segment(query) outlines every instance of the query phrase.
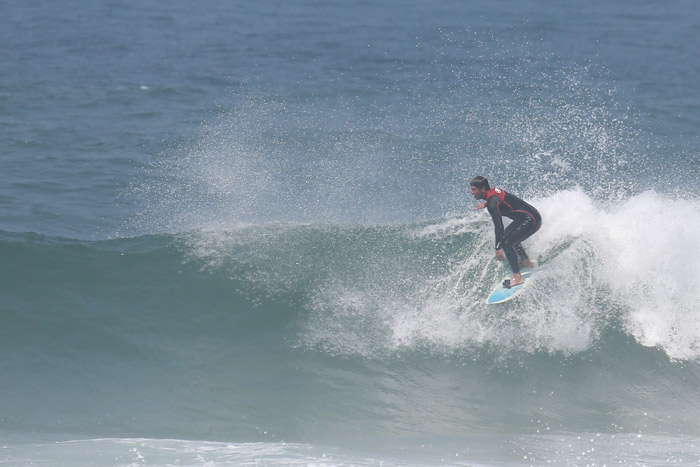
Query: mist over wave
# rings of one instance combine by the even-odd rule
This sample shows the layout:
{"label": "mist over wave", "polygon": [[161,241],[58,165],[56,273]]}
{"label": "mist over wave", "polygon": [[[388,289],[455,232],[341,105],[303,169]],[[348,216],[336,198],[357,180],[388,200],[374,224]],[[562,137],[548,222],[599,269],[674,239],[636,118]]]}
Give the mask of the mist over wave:
{"label": "mist over wave", "polygon": [[[528,197],[548,196],[564,190],[581,189],[596,200],[624,199],[652,188],[673,195],[685,181],[692,181],[696,168],[691,161],[645,131],[645,122],[601,65],[568,63],[530,43],[506,44],[476,35],[468,40],[443,31],[444,43],[431,46],[432,72],[427,74],[406,68],[390,84],[391,98],[376,88],[365,89],[360,100],[356,83],[346,81],[341,72],[330,72],[338,87],[335,94],[303,94],[282,97],[267,88],[237,101],[231,110],[214,115],[193,134],[174,143],[153,158],[122,193],[123,200],[136,206],[136,214],[127,219],[117,236],[209,229],[229,230],[248,225],[285,223],[372,224],[408,223],[458,215],[471,209],[467,183],[476,174],[484,174],[495,183]],[[658,158],[664,161],[660,172]]]}
{"label": "mist over wave", "polygon": [[[403,98],[358,108],[348,95],[308,96],[294,100],[251,99],[202,128],[201,134],[165,152],[144,170],[144,179],[126,191],[143,205],[143,213],[130,220],[125,232],[185,232],[186,256],[217,274],[232,275],[253,264],[244,274],[254,290],[293,289],[305,311],[299,345],[339,354],[372,356],[419,348],[441,355],[486,348],[500,352],[577,354],[597,345],[606,329],[618,329],[643,345],[662,348],[671,358],[696,359],[700,329],[698,297],[680,285],[698,273],[698,265],[686,260],[699,252],[693,240],[698,224],[698,200],[680,192],[685,166],[676,158],[668,158],[661,173],[654,153],[665,150],[644,133],[638,116],[606,78],[606,69],[592,65],[575,67],[547,54],[537,56],[523,44],[517,61],[508,60],[513,45],[448,41],[446,45],[463,51],[470,60],[448,64],[436,59],[436,73],[407,88]],[[500,307],[498,313],[484,305],[482,299],[505,270],[493,260],[491,220],[474,212],[467,180],[480,172],[496,184],[533,202],[543,214],[544,226],[526,247],[543,265],[526,299]]]}
{"label": "mist over wave", "polygon": [[252,266],[244,275],[255,286],[267,290],[295,290],[305,311],[301,345],[321,348],[332,353],[374,355],[421,348],[444,355],[486,347],[502,352],[516,351],[573,354],[594,347],[607,328],[618,328],[645,346],[658,346],[674,359],[697,359],[700,318],[700,301],[692,289],[681,285],[700,271],[697,264],[686,259],[700,253],[693,239],[700,220],[700,204],[695,199],[674,199],[649,191],[622,201],[601,203],[574,189],[533,201],[546,219],[540,232],[525,244],[530,253],[542,262],[534,283],[522,299],[500,307],[488,307],[482,301],[507,268],[495,262],[492,252],[492,225],[489,217],[475,213],[440,221],[391,226],[361,227],[286,226],[250,228],[227,233],[214,231],[196,233],[186,238],[189,258],[217,274],[234,275],[244,265]]}

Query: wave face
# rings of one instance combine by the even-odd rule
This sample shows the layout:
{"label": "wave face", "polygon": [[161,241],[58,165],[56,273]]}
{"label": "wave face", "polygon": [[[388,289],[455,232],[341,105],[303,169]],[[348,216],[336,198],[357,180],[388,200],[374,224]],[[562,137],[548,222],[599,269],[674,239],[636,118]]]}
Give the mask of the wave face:
{"label": "wave face", "polygon": [[700,409],[695,396],[700,379],[700,298],[687,281],[699,275],[700,248],[694,240],[700,224],[700,204],[694,199],[672,199],[649,191],[622,201],[600,205],[576,189],[533,201],[546,219],[541,231],[525,245],[541,264],[533,285],[518,299],[498,307],[484,305],[484,297],[506,270],[492,258],[491,220],[480,213],[419,223],[369,226],[276,225],[97,241],[78,240],[19,233],[0,233],[0,255],[14,267],[1,270],[3,312],[0,316],[1,377],[5,395],[0,405],[5,431],[43,434],[221,440],[288,441],[342,446],[354,443],[386,445],[417,433],[457,436],[478,433],[520,434],[586,431],[699,435],[696,424]]}

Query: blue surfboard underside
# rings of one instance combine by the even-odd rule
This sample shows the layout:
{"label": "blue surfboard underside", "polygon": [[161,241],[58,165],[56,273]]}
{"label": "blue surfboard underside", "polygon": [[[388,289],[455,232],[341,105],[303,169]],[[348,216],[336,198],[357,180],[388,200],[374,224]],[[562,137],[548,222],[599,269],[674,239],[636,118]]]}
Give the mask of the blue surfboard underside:
{"label": "blue surfboard underside", "polygon": [[[532,271],[525,271],[524,269],[521,273],[525,283],[509,288],[505,288],[501,283],[495,288],[487,299],[486,304],[496,304],[505,302],[515,297],[528,283],[531,277]],[[508,276],[504,280],[509,278]]]}

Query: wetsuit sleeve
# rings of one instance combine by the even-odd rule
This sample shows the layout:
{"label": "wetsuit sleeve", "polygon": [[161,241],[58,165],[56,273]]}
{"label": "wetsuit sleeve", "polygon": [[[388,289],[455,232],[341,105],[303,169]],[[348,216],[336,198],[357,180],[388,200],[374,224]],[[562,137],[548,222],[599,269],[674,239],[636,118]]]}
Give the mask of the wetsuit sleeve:
{"label": "wetsuit sleeve", "polygon": [[501,249],[502,239],[503,241],[504,229],[503,220],[498,208],[498,205],[500,201],[497,196],[491,196],[487,202],[487,208],[492,218],[494,224],[495,232],[495,249]]}

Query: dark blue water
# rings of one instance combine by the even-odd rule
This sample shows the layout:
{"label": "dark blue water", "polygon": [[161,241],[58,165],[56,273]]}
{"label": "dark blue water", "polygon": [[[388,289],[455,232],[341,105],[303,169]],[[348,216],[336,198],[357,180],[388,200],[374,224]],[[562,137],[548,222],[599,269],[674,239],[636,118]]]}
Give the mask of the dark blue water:
{"label": "dark blue water", "polygon": [[[682,464],[698,461],[700,302],[697,296],[700,164],[700,13],[693,2],[440,2],[197,2],[9,2],[0,6],[0,463],[8,465],[179,465],[259,463],[277,465],[359,465]],[[477,173],[531,201],[543,214],[544,226],[525,246],[542,264],[534,285],[519,300],[497,308],[485,306],[484,297],[506,270],[493,259],[491,220],[476,212],[466,184]]]}

